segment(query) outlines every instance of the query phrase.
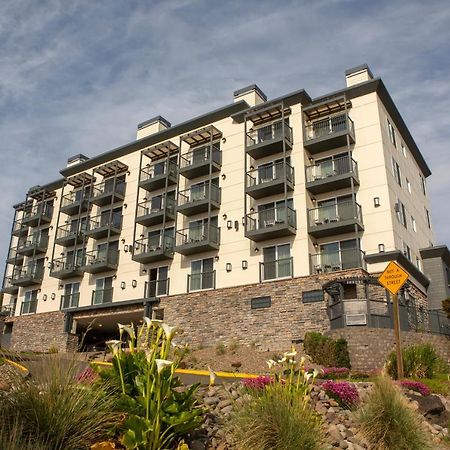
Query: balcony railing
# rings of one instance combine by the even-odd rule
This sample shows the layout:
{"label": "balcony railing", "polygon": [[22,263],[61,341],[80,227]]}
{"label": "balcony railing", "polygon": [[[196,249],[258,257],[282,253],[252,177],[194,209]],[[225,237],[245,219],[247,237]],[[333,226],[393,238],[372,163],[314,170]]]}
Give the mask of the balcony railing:
{"label": "balcony railing", "polygon": [[68,256],[67,255],[62,257],[54,259],[51,265],[50,276],[55,278],[62,279],[84,275],[81,269],[84,263],[82,254],[76,257],[74,255]]}
{"label": "balcony railing", "polygon": [[7,259],[7,263],[20,263],[22,260],[23,262],[23,255],[17,252],[18,247],[17,246],[15,247],[11,247],[8,252]]}
{"label": "balcony railing", "polygon": [[133,260],[143,263],[147,263],[160,260],[173,258],[174,248],[174,240],[173,236],[164,235],[160,234],[161,235],[140,239],[135,241],[133,253]]}
{"label": "balcony railing", "polygon": [[19,286],[30,286],[34,284],[39,284],[42,282],[44,273],[44,266],[29,266],[21,268],[16,267],[13,273],[12,280],[12,284]]}
{"label": "balcony railing", "polygon": [[175,220],[175,215],[176,203],[174,198],[165,195],[164,196],[144,201],[137,205],[136,222],[145,226],[149,226],[164,222],[163,221],[166,215],[166,220]]}
{"label": "balcony railing", "polygon": [[188,292],[209,289],[215,289],[216,279],[216,271],[214,270],[213,271],[201,272],[202,273],[188,274],[187,279]]}
{"label": "balcony railing", "polygon": [[114,213],[111,215],[108,213],[90,217],[87,223],[85,234],[95,239],[99,239],[108,236],[120,234],[122,226],[122,215],[116,214]]}
{"label": "balcony railing", "polygon": [[274,154],[278,153],[283,151],[282,143],[285,142],[287,149],[292,149],[292,129],[285,120],[284,126],[282,120],[248,131],[246,137],[246,151],[252,158],[257,159]]}
{"label": "balcony railing", "polygon": [[77,308],[79,304],[80,293],[74,293],[70,294],[62,295],[61,298],[60,309],[62,310],[72,308]]}
{"label": "balcony railing", "polygon": [[90,273],[96,273],[113,270],[117,270],[119,257],[119,251],[115,249],[111,248],[105,249],[99,249],[85,253],[81,270]]}
{"label": "balcony railing", "polygon": [[191,188],[178,192],[178,211],[185,215],[190,215],[208,211],[209,205],[210,203],[212,209],[219,209],[221,200],[221,188],[212,183],[206,182],[204,184],[192,186]]}
{"label": "balcony railing", "polygon": [[96,305],[100,304],[111,303],[113,299],[113,288],[106,288],[108,289],[93,290],[92,293],[92,305]]}
{"label": "balcony railing", "polygon": [[205,225],[194,226],[186,229],[178,230],[176,233],[176,246],[175,251],[185,255],[211,250],[218,250],[220,243],[220,228],[213,225],[203,224]]}
{"label": "balcony railing", "polygon": [[99,206],[102,206],[124,200],[126,185],[125,181],[117,180],[115,182],[108,179],[93,186],[91,198],[91,202]]}
{"label": "balcony railing", "polygon": [[35,254],[43,253],[47,251],[48,243],[49,239],[47,235],[35,234],[25,240],[20,242],[17,248],[17,252],[23,255],[28,256]]}
{"label": "balcony railing", "polygon": [[28,225],[24,225],[21,220],[15,220],[13,224],[12,233],[15,236],[19,236],[27,235],[28,233]]}
{"label": "balcony railing", "polygon": [[166,279],[154,280],[147,281],[145,284],[145,298],[148,299],[157,298],[161,296],[169,295],[169,278]]}
{"label": "balcony railing", "polygon": [[55,243],[61,245],[66,246],[70,246],[84,242],[83,241],[83,233],[86,229],[86,222],[82,222],[80,223],[74,223],[76,224],[69,223],[58,227],[56,232]]}
{"label": "balcony railing", "polygon": [[160,162],[155,162],[141,169],[140,181],[139,183],[140,187],[150,191],[162,188],[166,186],[166,178],[168,187],[177,183],[177,170],[178,172],[177,164],[173,161],[166,161]]}
{"label": "balcony railing", "polygon": [[180,174],[189,179],[208,174],[211,166],[211,172],[216,172],[220,171],[222,162],[222,153],[218,145],[213,144],[195,148],[180,156]]}
{"label": "balcony railing", "polygon": [[286,183],[287,191],[292,191],[294,188],[294,169],[290,164],[280,161],[269,165],[265,165],[252,170],[248,171],[246,175],[246,193],[254,198],[260,198],[265,196],[279,194],[284,192],[284,187]]}
{"label": "balcony railing", "polygon": [[361,250],[355,247],[356,248],[344,249],[334,252],[326,252],[310,255],[311,263],[311,270],[312,274],[319,274],[338,271],[355,268],[366,268],[365,258],[364,260],[365,253]]}
{"label": "balcony railing", "polygon": [[37,307],[37,300],[31,300],[29,301],[23,301],[21,305],[21,310],[20,314],[23,315],[28,314],[32,314],[36,313]]}
{"label": "balcony railing", "polygon": [[6,276],[4,279],[3,286],[1,292],[4,293],[13,294],[17,292],[18,290],[18,286],[15,285],[14,282],[13,276]]}
{"label": "balcony railing", "polygon": [[260,262],[260,280],[263,281],[273,280],[275,279],[293,277],[293,257],[289,257],[287,258],[282,258],[275,260]]}
{"label": "balcony railing", "polygon": [[355,143],[354,132],[354,123],[346,113],[339,113],[315,121],[305,125],[305,140],[304,145],[311,153],[315,153],[343,146],[347,144],[347,135],[349,138],[351,143]]}
{"label": "balcony railing", "polygon": [[13,317],[15,314],[16,304],[12,303],[14,304],[5,305],[1,306],[0,309],[0,316]]}
{"label": "balcony railing", "polygon": [[357,203],[350,200],[350,201],[339,202],[335,204],[323,206],[308,210],[308,219],[309,233],[316,237],[323,237],[353,231],[357,225],[358,230],[363,230],[361,206]]}
{"label": "balcony railing", "polygon": [[83,191],[82,190],[72,191],[66,194],[62,198],[61,206],[60,210],[65,213],[69,215],[73,215],[87,211],[90,194],[90,190],[87,189]]}
{"label": "balcony railing", "polygon": [[246,227],[245,236],[255,241],[278,237],[293,235],[296,233],[296,212],[292,208],[284,206],[278,206],[276,207],[255,212],[246,215]]}
{"label": "balcony railing", "polygon": [[354,185],[359,185],[357,162],[348,156],[343,156],[336,159],[319,162],[306,168],[306,188],[311,192],[315,194],[336,190],[352,186],[352,179]]}
{"label": "balcony railing", "polygon": [[44,204],[40,203],[35,205],[31,208],[25,211],[22,220],[22,224],[33,227],[37,226],[40,222],[42,224],[51,222],[53,211],[53,205],[48,203]]}

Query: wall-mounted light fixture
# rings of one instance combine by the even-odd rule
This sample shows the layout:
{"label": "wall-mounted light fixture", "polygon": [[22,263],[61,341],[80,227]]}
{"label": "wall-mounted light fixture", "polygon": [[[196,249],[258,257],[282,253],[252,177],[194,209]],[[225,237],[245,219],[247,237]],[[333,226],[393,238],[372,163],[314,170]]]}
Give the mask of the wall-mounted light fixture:
{"label": "wall-mounted light fixture", "polygon": [[137,286],[137,280],[133,279],[131,284],[133,288],[136,288]]}
{"label": "wall-mounted light fixture", "polygon": [[47,301],[47,294],[44,294],[43,297],[43,301]]}
{"label": "wall-mounted light fixture", "polygon": [[243,217],[242,218],[242,225],[245,226],[246,220],[245,216]]}
{"label": "wall-mounted light fixture", "polygon": [[252,207],[251,206],[250,211],[251,213],[255,211],[256,210]]}
{"label": "wall-mounted light fixture", "polygon": [[53,268],[52,267],[52,263],[50,262],[48,262],[47,267],[49,269]]}
{"label": "wall-mounted light fixture", "polygon": [[379,244],[378,247],[378,251],[381,253],[385,251],[385,245],[383,244]]}
{"label": "wall-mounted light fixture", "polygon": [[126,242],[124,238],[122,238],[121,241],[122,244],[126,244],[124,243]]}
{"label": "wall-mounted light fixture", "polygon": [[142,269],[142,271],[145,275],[147,273],[147,269],[143,268],[145,269]]}
{"label": "wall-mounted light fixture", "polygon": [[113,275],[113,279],[116,280],[117,279],[117,275]]}
{"label": "wall-mounted light fixture", "polygon": [[226,143],[226,139],[224,136],[222,139],[222,143]]}
{"label": "wall-mounted light fixture", "polygon": [[223,181],[224,180],[226,179],[226,174],[222,174],[221,176]]}
{"label": "wall-mounted light fixture", "polygon": [[254,166],[252,165],[250,165],[249,169],[252,170],[254,170]]}
{"label": "wall-mounted light fixture", "polygon": [[123,280],[120,285],[120,286],[123,291],[126,287],[126,284]]}
{"label": "wall-mounted light fixture", "polygon": [[227,220],[227,229],[231,229],[233,226],[232,220]]}
{"label": "wall-mounted light fixture", "polygon": [[226,263],[226,270],[227,272],[231,272],[232,268],[232,264],[230,263]]}
{"label": "wall-mounted light fixture", "polygon": [[57,294],[53,293],[51,295],[51,300],[55,300],[56,299],[56,295]]}
{"label": "wall-mounted light fixture", "polygon": [[234,223],[235,230],[238,231],[239,229],[239,221],[237,220],[235,220]]}
{"label": "wall-mounted light fixture", "polygon": [[257,247],[255,247],[254,250],[255,253],[258,253],[259,252],[259,248]]}
{"label": "wall-mounted light fixture", "polygon": [[144,234],[140,234],[140,238],[143,239],[144,238]]}
{"label": "wall-mounted light fixture", "polygon": [[380,198],[378,197],[374,197],[373,199],[374,203],[374,207],[379,207],[380,205]]}
{"label": "wall-mounted light fixture", "polygon": [[126,209],[127,208],[127,204],[125,204],[127,203],[123,204],[123,208]]}
{"label": "wall-mounted light fixture", "polygon": [[217,254],[214,258],[216,262],[219,261],[219,257]]}
{"label": "wall-mounted light fixture", "polygon": [[128,252],[129,250],[129,245],[125,244],[123,248],[124,250],[124,252]]}
{"label": "wall-mounted light fixture", "polygon": [[63,284],[59,284],[58,287],[58,289],[63,289],[64,287],[64,285]]}
{"label": "wall-mounted light fixture", "polygon": [[245,270],[248,268],[248,261],[246,260],[242,260],[242,269]]}
{"label": "wall-mounted light fixture", "polygon": [[226,220],[227,218],[227,214],[223,214],[222,216],[223,220]]}

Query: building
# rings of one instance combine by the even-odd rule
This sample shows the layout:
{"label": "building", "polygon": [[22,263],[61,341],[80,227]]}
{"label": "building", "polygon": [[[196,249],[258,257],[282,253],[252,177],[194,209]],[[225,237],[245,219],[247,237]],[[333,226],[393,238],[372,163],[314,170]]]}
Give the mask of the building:
{"label": "building", "polygon": [[[381,272],[389,260],[397,260],[412,275],[403,295],[405,307],[412,304],[424,314],[440,308],[438,299],[448,287],[448,249],[435,246],[425,179],[432,174],[381,79],[374,77],[366,64],[345,72],[346,88],[312,99],[303,89],[269,101],[256,84],[234,92],[234,103],[174,126],[160,115],[138,125],[136,141],[91,158],[81,155],[70,158],[57,181],[29,189],[24,201],[16,206],[3,287],[8,315],[3,340],[16,349],[73,348],[88,329],[84,343],[97,346],[116,333],[116,322],[139,322],[145,313],[180,325],[188,342],[238,339],[270,347],[301,339],[306,331],[345,327],[370,327],[376,313],[389,321],[389,301],[368,275]],[[441,273],[440,286],[430,288],[429,271]],[[370,310],[370,301],[380,301]],[[428,293],[435,297],[429,304]]]}

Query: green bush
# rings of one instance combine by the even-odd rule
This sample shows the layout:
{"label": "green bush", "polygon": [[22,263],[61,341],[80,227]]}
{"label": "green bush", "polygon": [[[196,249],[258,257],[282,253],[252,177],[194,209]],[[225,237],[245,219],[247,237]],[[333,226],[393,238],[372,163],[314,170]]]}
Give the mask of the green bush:
{"label": "green bush", "polygon": [[[404,372],[404,376],[408,378],[433,378],[438,371],[442,368],[443,363],[442,361],[431,344],[417,344],[402,349]],[[392,351],[387,359],[386,365],[388,373],[394,378],[398,378],[397,369],[397,359],[396,352]]]}
{"label": "green bush", "polygon": [[413,410],[408,406],[407,401],[395,385],[388,377],[384,376],[375,380],[374,387],[370,392],[363,405],[357,413],[357,417],[364,435],[368,442],[378,449],[383,450],[427,450],[432,448],[428,439],[429,434],[423,427],[421,418],[418,413]]}
{"label": "green bush", "polygon": [[311,357],[314,363],[329,367],[342,367],[351,368],[349,352],[348,351],[347,341],[342,338],[335,340],[320,333],[316,332],[309,332],[305,334],[304,347],[305,352]]}

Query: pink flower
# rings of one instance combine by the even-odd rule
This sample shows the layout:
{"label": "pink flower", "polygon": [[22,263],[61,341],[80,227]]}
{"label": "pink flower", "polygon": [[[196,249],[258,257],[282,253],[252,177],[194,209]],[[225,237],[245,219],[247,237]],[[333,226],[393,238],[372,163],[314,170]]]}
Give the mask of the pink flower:
{"label": "pink flower", "polygon": [[245,378],[241,381],[244,385],[244,386],[250,389],[263,389],[269,384],[273,383],[273,381],[272,377],[268,376],[259,376],[255,378]]}
{"label": "pink flower", "polygon": [[78,383],[84,383],[89,384],[93,382],[97,379],[98,376],[94,370],[90,367],[86,367],[83,371],[76,375],[75,380]]}
{"label": "pink flower", "polygon": [[403,380],[398,382],[399,385],[404,388],[407,389],[415,391],[419,393],[423,396],[429,396],[431,392],[429,388],[424,384],[416,381]]}
{"label": "pink flower", "polygon": [[342,407],[346,408],[350,408],[356,405],[359,401],[359,395],[357,390],[354,385],[344,381],[339,382],[331,380],[327,380],[320,385],[325,391],[327,395],[337,401]]}
{"label": "pink flower", "polygon": [[322,369],[323,373],[323,378],[328,378],[332,379],[341,378],[347,378],[349,375],[349,369],[344,367],[330,367],[328,368],[326,367]]}

